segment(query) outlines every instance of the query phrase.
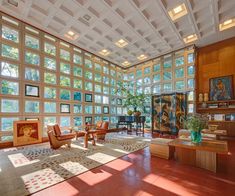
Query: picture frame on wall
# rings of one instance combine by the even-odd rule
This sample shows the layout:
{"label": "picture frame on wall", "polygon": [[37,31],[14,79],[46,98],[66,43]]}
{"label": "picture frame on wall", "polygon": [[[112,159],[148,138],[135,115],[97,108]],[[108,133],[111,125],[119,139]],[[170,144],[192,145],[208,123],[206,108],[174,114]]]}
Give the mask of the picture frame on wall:
{"label": "picture frame on wall", "polygon": [[18,146],[30,144],[38,143],[42,142],[42,133],[39,129],[40,125],[39,121],[14,121],[13,126],[14,124],[13,133],[13,144],[14,146]]}
{"label": "picture frame on wall", "polygon": [[85,93],[85,102],[92,102],[92,94],[89,94]]}
{"label": "picture frame on wall", "polygon": [[233,76],[231,75],[227,76],[223,76],[214,78],[210,78],[209,82],[210,86],[210,100],[212,101],[229,100],[233,99]]}
{"label": "picture frame on wall", "polygon": [[109,106],[103,106],[103,113],[105,114],[109,114]]}
{"label": "picture frame on wall", "polygon": [[60,112],[63,113],[70,113],[70,104],[60,104]]}
{"label": "picture frame on wall", "polygon": [[26,84],[25,85],[25,96],[35,97],[39,97],[39,86],[32,85]]}
{"label": "picture frame on wall", "polygon": [[87,116],[86,118],[85,116],[85,124],[88,124],[86,123],[91,124],[92,124],[92,117],[91,116]]}

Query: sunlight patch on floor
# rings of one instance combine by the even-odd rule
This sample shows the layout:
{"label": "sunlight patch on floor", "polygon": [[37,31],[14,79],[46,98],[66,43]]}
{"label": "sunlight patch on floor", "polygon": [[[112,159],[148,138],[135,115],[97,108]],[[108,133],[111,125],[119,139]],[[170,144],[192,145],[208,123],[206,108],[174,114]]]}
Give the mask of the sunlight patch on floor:
{"label": "sunlight patch on floor", "polygon": [[103,170],[102,169],[100,170],[95,169],[95,171],[88,171],[85,175],[81,175],[77,177],[86,183],[91,186],[93,186],[106,180],[112,176],[112,174],[110,174],[110,173]]}
{"label": "sunlight patch on floor", "polygon": [[103,164],[108,162],[109,161],[110,161],[116,158],[117,157],[113,156],[103,153],[100,152],[93,154],[89,156],[86,157],[95,161]]}
{"label": "sunlight patch on floor", "polygon": [[117,160],[107,163],[106,166],[108,167],[118,171],[121,171],[126,169],[132,165],[134,164],[127,161],[119,159],[115,159]]}
{"label": "sunlight patch on floor", "polygon": [[67,170],[74,175],[76,175],[82,172],[84,172],[88,170],[88,168],[87,168],[79,163],[80,162],[67,161],[69,162],[66,162],[59,164],[60,166]]}
{"label": "sunlight patch on floor", "polygon": [[40,161],[37,159],[33,160],[29,160],[26,156],[21,153],[18,153],[14,154],[8,155],[9,160],[10,160],[14,167],[19,167],[31,164],[38,162]]}

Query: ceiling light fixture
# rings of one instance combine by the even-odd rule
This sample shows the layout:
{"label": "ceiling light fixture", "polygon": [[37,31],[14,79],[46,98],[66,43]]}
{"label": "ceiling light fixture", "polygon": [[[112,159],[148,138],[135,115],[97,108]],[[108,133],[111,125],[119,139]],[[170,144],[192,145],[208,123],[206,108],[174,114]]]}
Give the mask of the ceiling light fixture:
{"label": "ceiling light fixture", "polygon": [[74,41],[75,40],[79,37],[77,33],[76,35],[73,31],[69,30],[64,36],[69,39]]}
{"label": "ceiling light fixture", "polygon": [[124,39],[122,39],[118,40],[116,43],[115,41],[115,45],[116,45],[121,48],[127,45],[128,45],[128,41],[127,43]]}
{"label": "ceiling light fixture", "polygon": [[106,50],[108,49],[104,49],[99,52],[99,53],[104,56],[106,56],[110,54],[110,51]]}
{"label": "ceiling light fixture", "polygon": [[142,60],[146,59],[147,57],[147,56],[143,54],[139,56],[138,55],[137,59]]}
{"label": "ceiling light fixture", "polygon": [[174,8],[168,12],[169,15],[172,20],[174,21],[179,18],[187,14],[187,12],[188,14],[187,9],[184,3]]}
{"label": "ceiling light fixture", "polygon": [[121,64],[125,66],[127,66],[131,64],[127,61],[125,61]]}
{"label": "ceiling light fixture", "polygon": [[219,24],[219,30],[222,31],[235,26],[235,19],[230,19],[223,22],[224,23]]}
{"label": "ceiling light fixture", "polygon": [[186,44],[194,41],[198,39],[196,34],[191,34],[193,35],[190,35],[184,38],[183,39]]}
{"label": "ceiling light fixture", "polygon": [[74,36],[75,33],[72,31],[68,31],[68,33],[70,36]]}

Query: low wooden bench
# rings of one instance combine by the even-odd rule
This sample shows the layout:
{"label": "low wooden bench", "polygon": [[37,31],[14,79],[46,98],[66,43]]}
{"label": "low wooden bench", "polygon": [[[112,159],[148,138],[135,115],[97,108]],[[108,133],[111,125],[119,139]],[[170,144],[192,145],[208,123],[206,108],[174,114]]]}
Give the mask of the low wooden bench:
{"label": "low wooden bench", "polygon": [[150,147],[150,151],[153,156],[156,156],[161,158],[168,159],[172,158],[174,154],[174,148],[171,147],[170,148],[169,143],[173,141],[175,139],[158,138],[153,138],[151,141]]}

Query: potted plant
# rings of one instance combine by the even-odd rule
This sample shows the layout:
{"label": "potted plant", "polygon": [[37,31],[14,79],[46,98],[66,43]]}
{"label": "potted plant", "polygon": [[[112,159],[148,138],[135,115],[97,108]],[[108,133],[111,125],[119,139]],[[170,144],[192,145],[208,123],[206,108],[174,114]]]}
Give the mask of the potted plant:
{"label": "potted plant", "polygon": [[133,113],[133,111],[132,110],[128,110],[127,113],[130,117]]}
{"label": "potted plant", "polygon": [[120,82],[118,86],[120,87],[116,90],[122,93],[125,97],[125,99],[123,101],[123,106],[129,108],[133,108],[133,114],[136,116],[140,116],[141,114],[141,112],[136,109],[139,108],[144,108],[144,107],[147,102],[147,98],[151,95],[146,95],[143,93],[136,95],[135,94],[130,92],[128,88],[123,85],[124,84]]}
{"label": "potted plant", "polygon": [[188,116],[185,122],[186,128],[190,130],[191,132],[191,141],[194,143],[200,143],[202,141],[201,134],[201,130],[207,127],[207,123],[208,123],[207,117],[199,114],[194,114],[189,116]]}

